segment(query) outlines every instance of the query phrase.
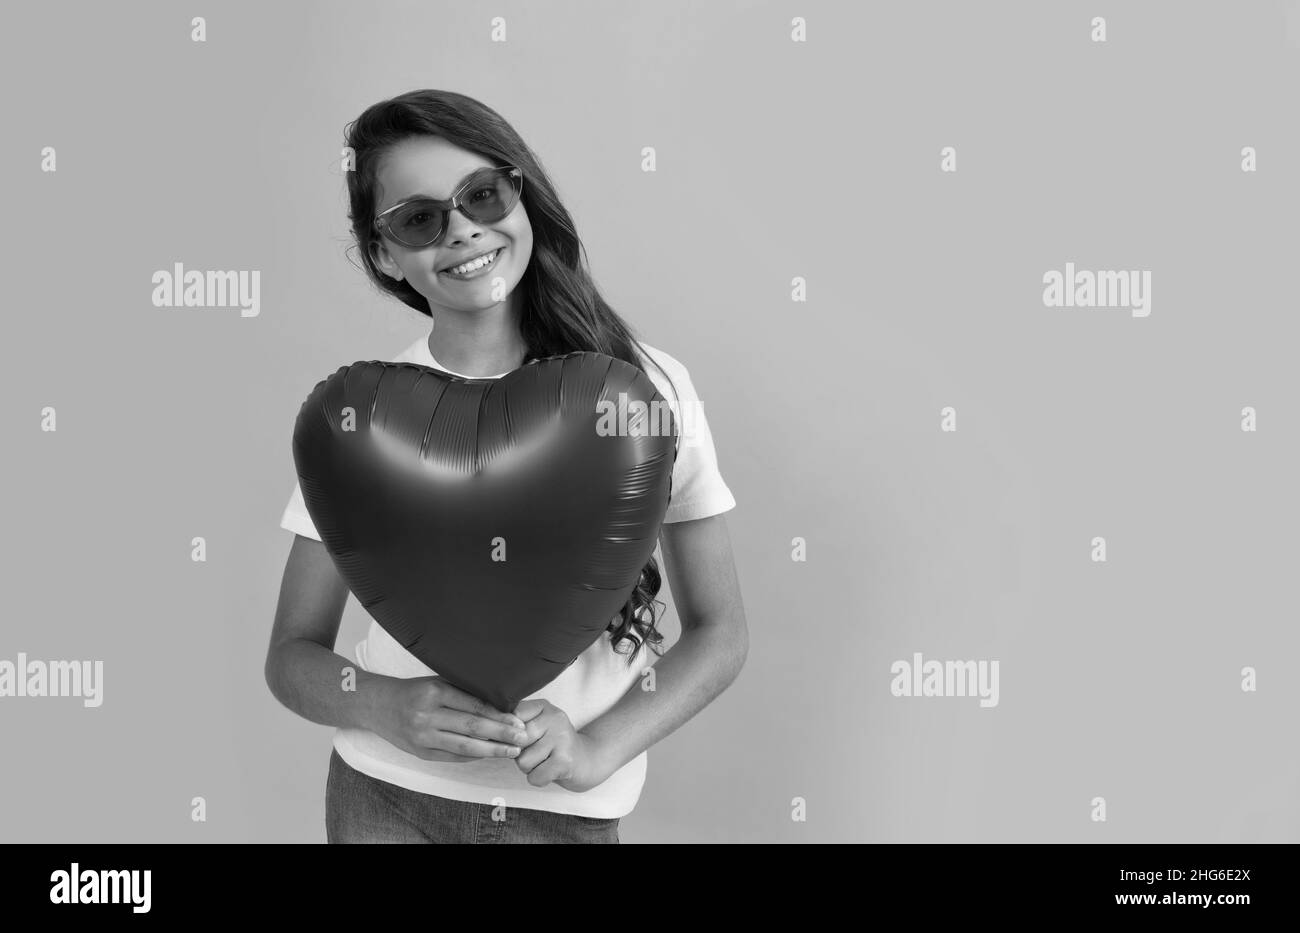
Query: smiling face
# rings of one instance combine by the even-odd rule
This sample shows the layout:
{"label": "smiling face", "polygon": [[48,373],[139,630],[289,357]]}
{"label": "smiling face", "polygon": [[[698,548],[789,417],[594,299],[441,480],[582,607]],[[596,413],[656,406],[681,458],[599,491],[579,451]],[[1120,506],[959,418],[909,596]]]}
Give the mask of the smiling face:
{"label": "smiling face", "polygon": [[[437,244],[414,250],[379,236],[372,245],[372,255],[379,268],[391,277],[409,282],[431,305],[458,311],[484,310],[507,301],[525,272],[532,249],[532,231],[522,197],[506,217],[489,225],[473,220],[457,209],[450,213],[444,234]],[[378,169],[375,215],[412,198],[425,197],[447,200],[471,173],[494,166],[488,159],[460,148],[440,137],[425,136],[409,138],[391,149]],[[451,268],[493,250],[499,250],[490,265],[464,274],[450,272]]]}

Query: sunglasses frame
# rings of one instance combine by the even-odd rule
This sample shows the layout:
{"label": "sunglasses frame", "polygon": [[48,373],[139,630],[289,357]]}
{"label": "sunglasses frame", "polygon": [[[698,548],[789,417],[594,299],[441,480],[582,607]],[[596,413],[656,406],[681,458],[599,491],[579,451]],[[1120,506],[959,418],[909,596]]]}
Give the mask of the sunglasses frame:
{"label": "sunglasses frame", "polygon": [[[395,205],[376,216],[373,225],[378,233],[396,244],[409,249],[420,249],[435,245],[443,238],[449,226],[448,221],[451,211],[459,210],[467,217],[477,223],[483,223],[466,210],[460,198],[480,175],[487,172],[503,175],[511,181],[515,194],[514,201],[500,219],[506,217],[517,205],[522,195],[524,177],[522,169],[512,164],[475,170],[452,194],[451,199],[445,200],[423,197],[412,198]],[[438,233],[427,242],[418,244],[407,243],[397,238],[389,226],[389,216],[416,203],[431,204],[442,213],[442,221]]]}

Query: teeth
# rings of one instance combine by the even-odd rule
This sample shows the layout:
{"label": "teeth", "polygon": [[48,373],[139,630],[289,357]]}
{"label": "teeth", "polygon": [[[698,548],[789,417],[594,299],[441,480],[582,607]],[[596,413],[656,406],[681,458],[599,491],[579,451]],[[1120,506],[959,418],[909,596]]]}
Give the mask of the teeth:
{"label": "teeth", "polygon": [[499,251],[499,249],[477,260],[466,263],[448,270],[447,271],[454,274],[466,274],[476,270],[494,261],[496,255]]}

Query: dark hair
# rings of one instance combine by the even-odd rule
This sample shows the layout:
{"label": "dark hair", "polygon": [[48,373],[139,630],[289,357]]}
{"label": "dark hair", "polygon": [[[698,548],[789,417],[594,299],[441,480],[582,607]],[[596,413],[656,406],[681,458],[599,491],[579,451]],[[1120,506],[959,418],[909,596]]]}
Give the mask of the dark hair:
{"label": "dark hair", "polygon": [[[373,227],[378,170],[391,148],[408,138],[426,135],[439,136],[498,165],[513,164],[523,170],[525,181],[521,195],[533,230],[533,252],[517,290],[523,294],[519,329],[528,349],[524,361],[575,351],[595,351],[631,364],[646,373],[636,351],[650,358],[627,325],[600,294],[587,267],[587,256],[570,215],[561,203],[541,163],[507,121],[483,103],[457,92],[428,89],[412,91],[370,106],[345,129],[345,143],[353,153],[355,170],[347,173],[351,229],[369,278],[377,287],[422,314],[433,317],[426,298],[407,282],[387,276],[377,266],[370,249],[379,236]],[[663,635],[656,628],[657,595],[662,583],[656,559],[650,556],[628,601],[607,627],[616,651],[621,641],[630,640],[629,666],[644,641],[659,655]],[[657,361],[650,359],[675,389],[675,385]]]}

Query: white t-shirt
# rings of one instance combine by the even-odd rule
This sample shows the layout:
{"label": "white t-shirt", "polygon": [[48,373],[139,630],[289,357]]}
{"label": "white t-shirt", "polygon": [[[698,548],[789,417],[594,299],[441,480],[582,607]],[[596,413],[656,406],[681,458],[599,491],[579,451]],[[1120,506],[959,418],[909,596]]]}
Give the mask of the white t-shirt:
{"label": "white t-shirt", "polygon": [[[412,790],[458,800],[543,810],[600,818],[622,817],[633,810],[645,781],[648,753],[643,751],[598,786],[580,794],[553,784],[534,788],[512,758],[486,758],[465,762],[427,761],[403,751],[367,729],[338,728],[333,743],[340,756],[355,769],[380,780]],[[672,377],[671,387],[655,366],[642,360],[648,375],[673,411],[680,435],[665,523],[695,520],[724,512],[736,506],[735,499],[720,474],[710,430],[686,367],[670,355],[642,343],[645,350]],[[608,634],[604,633],[552,682],[524,699],[546,699],[564,711],[578,730],[611,709],[658,659],[644,644],[629,665],[626,643],[616,653]],[[365,639],[356,646],[356,662],[366,671],[400,678],[425,677],[437,673],[418,660],[373,620]],[[321,540],[305,506],[300,487],[296,484],[281,520],[281,527],[317,541]],[[411,362],[458,375],[435,361],[425,336],[406,348],[390,362]]]}

